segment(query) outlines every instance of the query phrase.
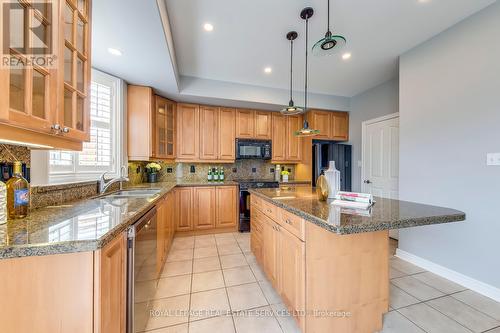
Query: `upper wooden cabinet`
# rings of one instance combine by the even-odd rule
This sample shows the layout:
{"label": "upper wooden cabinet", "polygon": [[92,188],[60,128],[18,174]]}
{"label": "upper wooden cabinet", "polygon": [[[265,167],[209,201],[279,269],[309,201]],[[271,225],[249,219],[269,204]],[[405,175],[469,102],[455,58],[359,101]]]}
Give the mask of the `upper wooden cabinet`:
{"label": "upper wooden cabinet", "polygon": [[207,160],[217,160],[218,156],[218,141],[219,109],[218,107],[200,106],[200,159]]}
{"label": "upper wooden cabinet", "polygon": [[174,159],[176,146],[175,145],[176,140],[175,136],[176,132],[176,103],[159,96],[155,96],[155,107],[153,111],[153,127],[155,131],[155,134],[153,138],[154,143],[153,150],[153,156],[157,158],[170,159]]}
{"label": "upper wooden cabinet", "polygon": [[309,120],[311,128],[319,130],[321,132],[313,138],[316,139],[342,141],[347,141],[349,138],[349,112],[328,111],[316,110],[311,110],[307,116]]}
{"label": "upper wooden cabinet", "polygon": [[233,162],[235,159],[235,119],[236,113],[234,109],[190,104],[178,104],[177,120],[178,138],[177,144],[178,146],[177,161],[207,161],[224,163]]}
{"label": "upper wooden cabinet", "polygon": [[162,97],[154,95],[152,88],[143,86],[129,85],[127,91],[128,140],[128,154],[130,160],[169,159],[175,158],[176,150],[176,103]]}
{"label": "upper wooden cabinet", "polygon": [[296,115],[284,116],[277,113],[272,115],[272,162],[291,163],[296,163],[301,161],[302,155],[302,138],[294,136],[294,132],[302,127],[302,115]]}
{"label": "upper wooden cabinet", "polygon": [[245,109],[237,109],[236,114],[236,137],[239,138],[258,139],[267,140],[271,140],[272,134],[272,121],[271,112],[261,111],[257,111]]}
{"label": "upper wooden cabinet", "polygon": [[241,109],[236,109],[236,138],[254,138],[255,134],[255,113],[253,110]]}
{"label": "upper wooden cabinet", "polygon": [[235,125],[236,113],[235,109],[231,108],[220,108],[219,112],[218,141],[218,159],[222,160],[235,161],[235,132],[236,134]]}
{"label": "upper wooden cabinet", "polygon": [[[50,145],[55,148],[70,149],[81,149],[81,143],[90,139],[90,74],[91,0],[64,0],[62,1],[49,1],[50,5],[38,4],[32,1],[14,1],[11,5],[15,12],[23,11],[23,20],[12,20],[0,37],[0,43],[5,44],[4,38],[15,41],[15,36],[25,36],[19,45],[11,44],[8,50],[12,60],[8,66],[0,66],[0,117],[1,129],[0,138],[36,144]],[[8,6],[1,5],[0,16],[9,20]],[[32,29],[33,25],[37,27],[36,31]],[[44,48],[51,45],[51,49]]]}
{"label": "upper wooden cabinet", "polygon": [[200,138],[199,127],[200,118],[199,115],[199,106],[192,104],[178,104],[177,111],[177,140],[178,144],[177,155],[177,160],[199,160],[199,155]]}
{"label": "upper wooden cabinet", "polygon": [[277,113],[272,115],[272,161],[285,161],[286,157],[286,150],[287,152],[286,141],[287,137],[286,132],[286,117],[281,115]]}
{"label": "upper wooden cabinet", "polygon": [[271,112],[259,111],[255,111],[255,133],[254,138],[259,139],[270,140],[272,136],[272,125]]}

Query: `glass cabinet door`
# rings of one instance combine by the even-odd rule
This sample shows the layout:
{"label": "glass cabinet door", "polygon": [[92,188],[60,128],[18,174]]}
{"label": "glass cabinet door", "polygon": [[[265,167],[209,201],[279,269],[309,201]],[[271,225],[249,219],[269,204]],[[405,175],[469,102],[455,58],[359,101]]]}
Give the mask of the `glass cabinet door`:
{"label": "glass cabinet door", "polygon": [[154,153],[156,158],[171,159],[175,159],[175,153],[175,103],[159,96],[155,96],[155,122]]}
{"label": "glass cabinet door", "polygon": [[61,26],[62,31],[60,36],[61,60],[60,64],[61,72],[61,96],[59,100],[59,122],[64,136],[79,140],[88,141],[89,137],[90,119],[90,103],[89,99],[90,81],[90,63],[89,40],[90,27],[89,6],[89,0],[62,0],[60,9],[62,21]]}
{"label": "glass cabinet door", "polygon": [[[4,105],[7,110],[0,110],[0,114],[5,115],[9,123],[44,133],[50,133],[55,117],[53,110],[55,105],[54,101],[51,97],[51,89],[54,89],[57,80],[55,68],[48,61],[50,54],[54,50],[49,47],[53,41],[52,21],[54,14],[54,10],[49,10],[50,6],[33,1],[11,1],[8,15],[4,15],[7,21],[5,25],[10,41],[9,50],[11,58],[9,65],[2,68],[1,74],[8,82],[7,89],[0,92],[0,98],[5,101]],[[37,27],[35,31],[29,27]],[[8,9],[4,6],[4,10]]]}

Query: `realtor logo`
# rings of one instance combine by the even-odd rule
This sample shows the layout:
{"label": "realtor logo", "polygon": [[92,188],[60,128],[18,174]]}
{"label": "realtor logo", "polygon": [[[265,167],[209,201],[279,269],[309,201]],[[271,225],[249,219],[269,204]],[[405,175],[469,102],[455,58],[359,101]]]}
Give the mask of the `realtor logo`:
{"label": "realtor logo", "polygon": [[49,0],[35,0],[30,2],[11,0],[2,0],[1,16],[2,22],[2,51],[1,67],[34,66],[53,67],[56,63],[53,49],[52,12],[53,1]]}

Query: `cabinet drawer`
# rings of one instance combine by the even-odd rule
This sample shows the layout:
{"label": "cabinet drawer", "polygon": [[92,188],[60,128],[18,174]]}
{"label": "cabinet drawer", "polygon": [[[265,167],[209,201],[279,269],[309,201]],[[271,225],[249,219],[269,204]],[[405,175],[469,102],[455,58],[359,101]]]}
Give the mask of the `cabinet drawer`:
{"label": "cabinet drawer", "polygon": [[305,223],[304,219],[285,210],[279,209],[280,217],[277,222],[284,228],[298,238],[303,241],[305,240]]}
{"label": "cabinet drawer", "polygon": [[262,200],[262,210],[264,214],[270,218],[275,221],[278,221],[278,207],[273,204],[266,201]]}
{"label": "cabinet drawer", "polygon": [[255,206],[257,208],[261,210],[263,210],[262,204],[263,200],[256,196],[252,194],[250,197],[251,201],[251,206]]}
{"label": "cabinet drawer", "polygon": [[251,229],[251,234],[255,234],[257,237],[261,238],[262,232],[262,220],[264,217],[263,213],[254,206],[252,206],[251,211],[251,224],[250,231]]}

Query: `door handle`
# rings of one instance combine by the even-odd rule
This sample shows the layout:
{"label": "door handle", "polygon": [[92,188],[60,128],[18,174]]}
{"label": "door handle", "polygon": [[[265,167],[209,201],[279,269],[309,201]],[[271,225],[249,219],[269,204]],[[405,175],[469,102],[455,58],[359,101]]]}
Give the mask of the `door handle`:
{"label": "door handle", "polygon": [[373,183],[369,180],[364,180],[364,183],[366,184],[370,184]]}

